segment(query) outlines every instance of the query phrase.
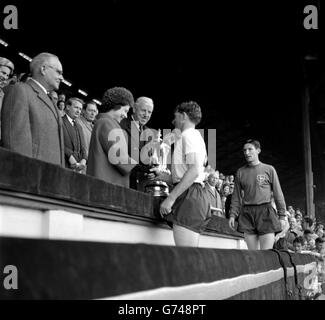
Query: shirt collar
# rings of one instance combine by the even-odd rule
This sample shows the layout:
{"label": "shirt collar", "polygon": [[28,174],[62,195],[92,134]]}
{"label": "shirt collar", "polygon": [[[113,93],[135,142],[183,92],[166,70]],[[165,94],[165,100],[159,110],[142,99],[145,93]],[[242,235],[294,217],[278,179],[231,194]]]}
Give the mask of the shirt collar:
{"label": "shirt collar", "polygon": [[66,115],[68,119],[72,126],[73,125],[74,127],[74,121],[66,112]]}
{"label": "shirt collar", "polygon": [[36,80],[33,78],[29,78],[32,80],[43,90],[46,95],[48,94],[48,92],[44,86]]}

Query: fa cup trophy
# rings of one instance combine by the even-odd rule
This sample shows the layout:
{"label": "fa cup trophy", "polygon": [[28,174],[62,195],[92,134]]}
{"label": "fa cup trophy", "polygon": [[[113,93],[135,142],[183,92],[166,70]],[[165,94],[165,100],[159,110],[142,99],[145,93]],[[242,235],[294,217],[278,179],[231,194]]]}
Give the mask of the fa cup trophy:
{"label": "fa cup trophy", "polygon": [[[153,142],[152,154],[150,158],[149,165],[152,167],[158,167],[159,171],[164,173],[171,174],[167,167],[167,160],[168,154],[170,150],[170,146],[163,142],[161,135],[161,131],[159,128],[158,132],[157,137]],[[157,177],[150,181],[149,181],[145,187],[146,192],[158,197],[167,197],[169,193],[169,188],[167,183],[160,178]]]}

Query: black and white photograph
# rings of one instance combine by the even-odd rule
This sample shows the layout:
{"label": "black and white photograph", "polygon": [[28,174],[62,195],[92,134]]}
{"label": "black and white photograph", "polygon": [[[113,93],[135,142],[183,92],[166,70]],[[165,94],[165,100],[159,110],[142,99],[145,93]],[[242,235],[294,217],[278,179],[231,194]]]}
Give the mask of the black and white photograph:
{"label": "black and white photograph", "polygon": [[113,319],[187,317],[198,318],[214,314],[216,307],[211,300],[325,300],[325,59],[323,21],[320,0],[274,1],[111,0],[78,2],[57,0],[52,2],[5,0],[0,2],[0,300],[109,300],[109,311]]}

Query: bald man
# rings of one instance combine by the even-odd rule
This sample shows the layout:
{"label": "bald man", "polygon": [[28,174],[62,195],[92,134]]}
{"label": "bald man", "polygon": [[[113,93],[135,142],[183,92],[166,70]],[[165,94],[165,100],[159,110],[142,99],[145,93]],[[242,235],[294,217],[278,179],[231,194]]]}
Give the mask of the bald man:
{"label": "bald man", "polygon": [[58,165],[64,166],[64,150],[62,124],[62,120],[49,95],[52,90],[58,90],[63,77],[62,66],[57,56],[49,53],[42,53],[33,58],[30,64],[31,77],[24,83],[18,83],[11,86],[7,91],[3,101],[1,121],[2,146],[11,150],[27,156]]}
{"label": "bald man", "polygon": [[141,191],[145,191],[145,186],[152,174],[148,175],[146,172],[148,168],[145,164],[141,163],[140,155],[141,149],[147,142],[147,134],[150,135],[150,129],[146,126],[152,115],[154,107],[153,99],[146,97],[139,97],[136,101],[133,108],[133,113],[126,118],[121,121],[120,126],[125,130],[128,140],[128,153],[131,158],[136,159],[140,164],[133,169],[130,176],[130,187],[137,190]]}

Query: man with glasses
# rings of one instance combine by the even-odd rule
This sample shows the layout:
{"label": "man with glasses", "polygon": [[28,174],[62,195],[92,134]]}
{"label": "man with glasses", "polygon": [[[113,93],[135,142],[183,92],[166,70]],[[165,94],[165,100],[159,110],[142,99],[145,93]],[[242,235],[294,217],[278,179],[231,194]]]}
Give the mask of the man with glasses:
{"label": "man with glasses", "polygon": [[49,53],[41,53],[34,58],[30,64],[31,77],[24,83],[18,83],[11,86],[6,93],[3,103],[1,123],[2,143],[3,147],[30,157],[59,165],[64,166],[64,150],[62,126],[62,120],[57,109],[50,97],[49,93],[54,90],[58,90],[63,77],[62,66],[57,56]]}

